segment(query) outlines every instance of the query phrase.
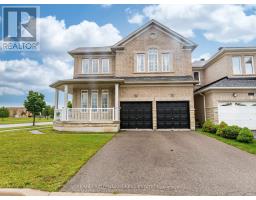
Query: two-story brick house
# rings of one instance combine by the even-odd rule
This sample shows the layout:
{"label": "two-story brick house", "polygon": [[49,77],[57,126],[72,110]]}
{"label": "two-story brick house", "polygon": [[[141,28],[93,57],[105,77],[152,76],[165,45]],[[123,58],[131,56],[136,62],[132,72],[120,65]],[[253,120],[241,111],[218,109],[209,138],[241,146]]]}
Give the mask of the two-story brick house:
{"label": "two-story brick house", "polygon": [[224,121],[231,125],[233,124],[256,130],[256,47],[226,47],[221,49],[207,61],[197,61],[193,63],[193,71],[195,79],[199,81],[199,83],[195,88],[195,109],[196,121],[202,122],[208,119],[210,119],[217,123]]}
{"label": "two-story brick house", "polygon": [[[55,115],[54,128],[58,130],[83,131],[95,131],[116,132],[122,129],[162,129],[166,130],[173,129],[195,129],[194,102],[194,84],[199,83],[193,80],[192,71],[191,54],[196,46],[196,44],[154,20],[152,20],[114,45],[107,47],[86,47],[78,48],[69,52],[74,59],[74,72],[73,79],[57,81],[51,85],[55,90]],[[64,108],[58,108],[59,91],[64,91]],[[67,108],[68,93],[72,95],[73,108]]]}

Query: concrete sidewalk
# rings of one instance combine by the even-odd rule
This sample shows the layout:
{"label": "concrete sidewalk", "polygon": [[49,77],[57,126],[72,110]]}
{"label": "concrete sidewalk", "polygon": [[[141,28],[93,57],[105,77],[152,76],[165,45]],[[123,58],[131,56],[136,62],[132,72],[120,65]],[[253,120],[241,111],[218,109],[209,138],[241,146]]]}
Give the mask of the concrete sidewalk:
{"label": "concrete sidewalk", "polygon": [[[20,124],[4,124],[0,125],[0,131],[1,129],[2,128],[13,128],[20,127],[31,126],[34,124],[32,123],[22,123]],[[39,122],[35,123],[35,125],[51,125],[54,123],[52,122]]]}
{"label": "concrete sidewalk", "polygon": [[0,196],[114,196],[136,196],[138,195],[130,194],[122,194],[104,193],[81,193],[63,192],[49,192],[32,189],[28,189],[26,188],[22,189],[16,188],[0,188]]}

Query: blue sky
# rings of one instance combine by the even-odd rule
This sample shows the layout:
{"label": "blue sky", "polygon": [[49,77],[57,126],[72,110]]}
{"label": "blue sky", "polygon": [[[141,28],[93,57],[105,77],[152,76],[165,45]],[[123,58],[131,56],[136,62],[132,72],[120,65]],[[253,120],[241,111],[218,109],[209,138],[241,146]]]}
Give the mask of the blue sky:
{"label": "blue sky", "polygon": [[[139,27],[152,18],[154,18],[172,29],[194,41],[198,46],[193,53],[193,59],[206,58],[215,53],[220,46],[256,46],[256,5],[39,5],[40,9],[41,45],[41,51],[37,52],[4,52],[0,50],[0,106],[13,106],[22,105],[25,97],[28,90],[32,89],[42,92],[45,96],[48,103],[52,104],[53,100],[53,91],[47,86],[52,82],[60,79],[72,77],[72,58],[65,52],[79,46],[101,46],[113,44]],[[0,35],[2,35],[2,29],[0,29]],[[0,11],[2,17],[2,7]]]}

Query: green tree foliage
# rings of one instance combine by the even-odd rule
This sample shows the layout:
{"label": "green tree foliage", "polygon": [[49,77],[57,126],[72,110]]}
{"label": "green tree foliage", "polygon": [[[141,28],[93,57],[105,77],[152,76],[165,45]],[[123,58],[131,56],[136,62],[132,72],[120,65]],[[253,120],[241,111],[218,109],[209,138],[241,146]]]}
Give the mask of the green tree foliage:
{"label": "green tree foliage", "polygon": [[32,113],[33,117],[33,127],[35,124],[35,116],[41,113],[45,107],[46,105],[44,98],[44,95],[40,93],[32,91],[29,91],[29,93],[26,100],[24,101],[24,105],[27,110],[28,111]]}
{"label": "green tree foliage", "polygon": [[0,119],[1,117],[3,121],[3,118],[5,118],[9,117],[9,110],[5,107],[1,107],[0,110]]}

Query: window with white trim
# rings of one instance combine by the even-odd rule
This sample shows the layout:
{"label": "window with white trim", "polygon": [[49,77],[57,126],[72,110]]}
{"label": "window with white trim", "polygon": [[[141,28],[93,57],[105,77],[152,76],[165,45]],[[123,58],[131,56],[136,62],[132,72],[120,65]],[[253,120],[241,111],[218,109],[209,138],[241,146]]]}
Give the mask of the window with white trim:
{"label": "window with white trim", "polygon": [[108,110],[103,108],[108,108],[109,106],[109,94],[108,90],[102,90],[101,101],[102,107],[104,112],[105,110],[105,112]]}
{"label": "window with white trim", "polygon": [[109,60],[110,59],[102,59],[102,73],[109,73],[109,62],[110,64]]}
{"label": "window with white trim", "polygon": [[171,70],[171,58],[170,53],[163,53],[161,54],[162,60],[162,71],[165,72],[170,72]]}
{"label": "window with white trim", "polygon": [[200,72],[198,71],[194,71],[193,74],[194,80],[199,81],[198,85],[199,83],[200,85]]}
{"label": "window with white trim", "polygon": [[241,57],[239,56],[236,56],[232,57],[233,72],[233,74],[238,75],[238,74],[242,74],[241,63]]}
{"label": "window with white trim", "polygon": [[245,70],[246,74],[253,74],[254,73],[254,69],[252,68],[254,68],[253,63],[253,56],[245,56],[244,59]]}
{"label": "window with white trim", "polygon": [[137,72],[144,72],[145,70],[145,54],[139,53],[135,56],[137,56],[136,61],[137,65],[136,69],[137,67]]}
{"label": "window with white trim", "polygon": [[155,48],[150,48],[148,51],[148,71],[151,72],[157,72],[158,70],[158,50]]}
{"label": "window with white trim", "polygon": [[96,90],[92,90],[91,93],[91,105],[92,111],[96,112],[98,107],[98,91]]}
{"label": "window with white trim", "polygon": [[89,74],[90,66],[90,60],[88,59],[82,59],[82,73],[85,74]]}
{"label": "window with white trim", "polygon": [[92,72],[93,74],[98,73],[99,73],[99,59],[92,59]]}
{"label": "window with white trim", "polygon": [[81,90],[81,107],[84,108],[88,108],[89,107],[88,102],[88,90]]}

